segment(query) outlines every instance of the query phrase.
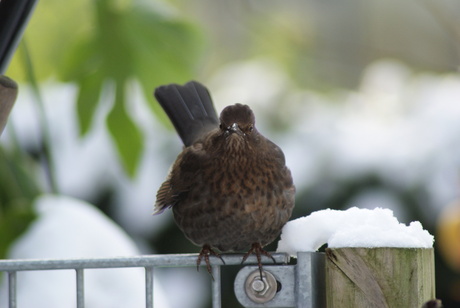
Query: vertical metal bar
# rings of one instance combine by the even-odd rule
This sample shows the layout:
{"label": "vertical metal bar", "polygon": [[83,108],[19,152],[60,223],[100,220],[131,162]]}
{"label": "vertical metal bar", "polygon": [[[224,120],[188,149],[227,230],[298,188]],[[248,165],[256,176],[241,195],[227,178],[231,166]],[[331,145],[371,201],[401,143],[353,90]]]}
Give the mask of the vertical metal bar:
{"label": "vertical metal bar", "polygon": [[326,275],[325,270],[326,272],[325,261],[326,261],[324,253],[313,253],[312,260],[314,266],[312,270],[312,275],[314,278],[313,285],[314,291],[315,289],[314,296],[314,307],[326,307]]}
{"label": "vertical metal bar", "polygon": [[220,266],[215,265],[217,266],[212,266],[212,273],[214,280],[213,278],[212,285],[212,307],[215,308],[221,308],[221,270]]}
{"label": "vertical metal bar", "polygon": [[313,307],[318,308],[322,308],[326,307],[325,290],[325,257],[324,253],[304,252],[297,252],[296,279],[295,291],[297,308],[308,308]]}
{"label": "vertical metal bar", "polygon": [[80,268],[76,269],[76,286],[77,304],[77,308],[84,308],[85,305],[84,300],[84,270],[83,268]]}
{"label": "vertical metal bar", "polygon": [[152,267],[145,267],[145,284],[146,304],[146,308],[152,308],[154,303],[153,302],[153,284],[154,278],[153,276],[154,272],[154,268]]}
{"label": "vertical metal bar", "polygon": [[296,303],[296,307],[301,308],[310,308],[312,303],[312,297],[311,272],[311,254],[307,252],[297,252],[296,278],[295,289]]}
{"label": "vertical metal bar", "polygon": [[17,272],[15,271],[11,272],[8,272],[8,277],[9,297],[8,302],[9,300],[9,308],[15,308],[17,307],[17,303],[16,299],[17,297]]}

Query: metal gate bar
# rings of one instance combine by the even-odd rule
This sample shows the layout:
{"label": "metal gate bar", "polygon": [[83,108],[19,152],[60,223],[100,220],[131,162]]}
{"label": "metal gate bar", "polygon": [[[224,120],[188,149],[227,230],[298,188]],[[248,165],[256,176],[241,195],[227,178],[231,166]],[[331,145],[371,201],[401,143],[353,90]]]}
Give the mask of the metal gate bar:
{"label": "metal gate bar", "polygon": [[17,272],[15,271],[11,271],[13,272],[8,272],[8,283],[9,291],[8,289],[9,303],[9,307],[12,308],[16,308],[16,284]]}
{"label": "metal gate bar", "polygon": [[146,291],[145,289],[146,299],[146,307],[148,308],[152,308],[153,306],[153,286],[154,276],[153,278],[154,271],[154,267],[146,267],[145,270],[145,285]]}
{"label": "metal gate bar", "polygon": [[[185,267],[196,266],[197,254],[171,254],[167,255],[156,255],[125,257],[104,258],[70,259],[17,260],[0,260],[0,272],[8,272],[8,297],[9,308],[17,308],[17,272],[22,271],[63,270],[73,269],[76,273],[76,284],[77,308],[84,308],[84,273],[85,269],[143,267],[145,270],[145,299],[147,308],[153,308],[153,275],[155,267]],[[212,302],[214,308],[221,308],[221,285],[220,287],[222,261],[220,259],[211,257],[210,261],[214,278],[212,285]],[[243,254],[225,254],[221,256],[226,265],[240,265],[243,257]],[[285,264],[289,262],[289,255],[284,253],[274,253],[273,257],[277,264]],[[257,260],[255,256],[250,256],[243,264],[257,264]],[[263,256],[262,263],[269,264],[274,264],[270,258]]]}
{"label": "metal gate bar", "polygon": [[212,300],[213,308],[221,308],[221,283],[220,285],[221,279],[221,270],[220,266],[216,265],[217,266],[212,266],[212,273],[214,280],[213,278],[212,285]]}
{"label": "metal gate bar", "polygon": [[84,308],[84,270],[80,268],[78,269],[76,269],[76,286],[77,304],[77,308]]}

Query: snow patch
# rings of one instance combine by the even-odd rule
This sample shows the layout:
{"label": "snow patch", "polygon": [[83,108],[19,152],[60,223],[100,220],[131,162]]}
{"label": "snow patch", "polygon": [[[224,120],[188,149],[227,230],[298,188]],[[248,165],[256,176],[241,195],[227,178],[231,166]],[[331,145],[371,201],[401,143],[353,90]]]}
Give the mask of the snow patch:
{"label": "snow patch", "polygon": [[315,251],[327,243],[329,248],[360,247],[370,248],[381,247],[418,248],[433,248],[434,237],[427,232],[418,221],[411,222],[408,226],[398,221],[391,210],[382,208],[368,209],[361,209],[354,207],[344,211],[327,209],[315,212],[307,216],[290,221],[283,227],[280,242],[279,240],[277,252],[287,252],[293,256],[299,251]]}

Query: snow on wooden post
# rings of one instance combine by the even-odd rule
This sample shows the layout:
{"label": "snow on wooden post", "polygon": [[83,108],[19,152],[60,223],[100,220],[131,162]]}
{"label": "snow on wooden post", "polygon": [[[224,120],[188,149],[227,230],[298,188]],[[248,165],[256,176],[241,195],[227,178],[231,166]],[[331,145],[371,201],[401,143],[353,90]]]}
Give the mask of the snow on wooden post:
{"label": "snow on wooden post", "polygon": [[326,251],[326,292],[327,308],[394,307],[421,307],[426,302],[435,298],[433,236],[416,220],[407,225],[398,221],[391,210],[382,208],[368,209],[359,209],[354,207],[343,211],[326,209],[312,213],[308,216],[289,221],[283,228],[277,250],[279,252],[287,252],[294,256],[296,251],[315,251],[325,244],[329,247]]}
{"label": "snow on wooden post", "polygon": [[380,307],[421,307],[427,301],[435,298],[435,286],[434,255],[433,248],[328,248],[326,252],[326,295],[328,308],[344,308],[351,307],[355,308]]}

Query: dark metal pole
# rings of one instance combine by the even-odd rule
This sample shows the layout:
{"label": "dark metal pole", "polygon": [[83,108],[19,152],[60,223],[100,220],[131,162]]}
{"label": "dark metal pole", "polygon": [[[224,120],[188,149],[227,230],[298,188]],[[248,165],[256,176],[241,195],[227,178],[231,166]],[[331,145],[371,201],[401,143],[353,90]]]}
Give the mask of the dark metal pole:
{"label": "dark metal pole", "polygon": [[23,32],[35,5],[38,0],[0,0],[0,75],[4,73],[15,50],[19,42]]}

